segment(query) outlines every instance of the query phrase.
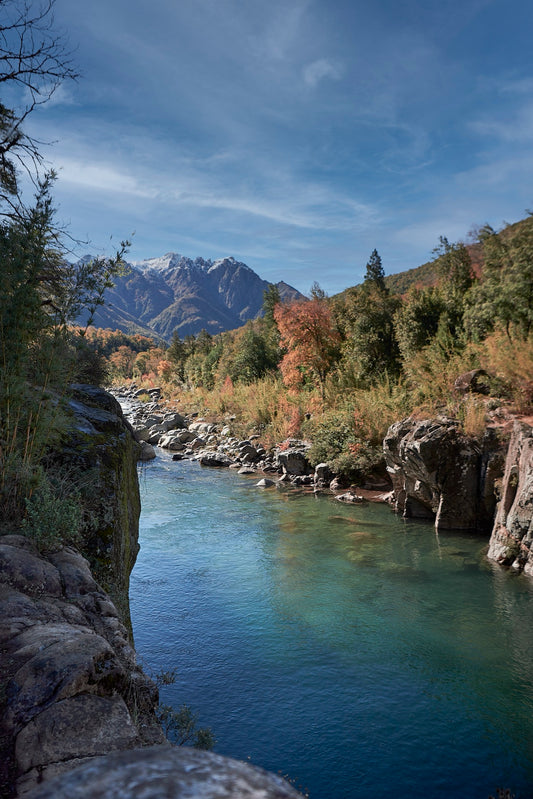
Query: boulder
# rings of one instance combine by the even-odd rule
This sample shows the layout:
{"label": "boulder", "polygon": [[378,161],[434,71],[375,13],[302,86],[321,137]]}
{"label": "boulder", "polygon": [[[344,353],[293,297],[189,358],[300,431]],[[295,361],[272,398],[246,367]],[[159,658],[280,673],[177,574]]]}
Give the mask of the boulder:
{"label": "boulder", "polygon": [[397,512],[409,517],[435,520],[435,529],[487,530],[491,527],[495,505],[494,482],[502,473],[502,453],[493,430],[489,431],[482,441],[461,434],[456,421],[442,417],[437,419],[417,420],[410,417],[390,426],[384,441],[384,452],[387,468],[393,482],[393,504]]}
{"label": "boulder", "polygon": [[275,486],[276,484],[275,482],[270,479],[266,478],[262,478],[262,479],[258,481],[255,485],[258,487],[266,488]]}
{"label": "boulder", "polygon": [[459,376],[454,383],[454,388],[457,392],[462,394],[473,393],[488,395],[490,392],[489,377],[486,371],[482,369],[474,369]]}
{"label": "boulder", "polygon": [[114,753],[92,760],[38,788],[32,795],[32,799],[85,799],[96,797],[119,799],[131,799],[136,796],[148,799],[245,799],[303,799],[301,795],[281,777],[244,762],[189,747],[158,746],[126,752]]}
{"label": "boulder", "polygon": [[207,452],[209,453],[204,453],[198,458],[199,462],[202,466],[217,467],[228,467],[231,463],[230,459],[222,453],[214,452]]}
{"label": "boulder", "polygon": [[313,480],[315,485],[319,488],[325,487],[329,485],[333,477],[331,470],[328,463],[323,462],[316,465]]}
{"label": "boulder", "polygon": [[141,441],[141,451],[139,459],[141,461],[147,461],[152,460],[156,457],[156,453],[154,448],[151,443],[145,441]]}
{"label": "boulder", "polygon": [[279,452],[277,456],[277,463],[281,468],[283,473],[291,475],[304,475],[309,473],[311,467],[304,451],[300,449],[291,449]]}
{"label": "boulder", "polygon": [[45,556],[38,551],[31,540],[17,535],[0,537],[0,679],[3,689],[0,699],[0,795],[7,795],[5,788],[17,782],[19,797],[63,768],[73,767],[82,758],[105,754],[110,751],[163,741],[163,736],[154,716],[157,693],[154,685],[140,669],[115,605],[94,579],[87,560],[74,550],[66,547]]}
{"label": "boulder", "polygon": [[365,501],[363,497],[358,495],[354,491],[349,491],[335,497],[336,500],[346,503],[357,504],[363,503]]}
{"label": "boulder", "polygon": [[507,565],[533,576],[533,427],[523,422],[515,421],[505,463],[505,469],[501,489],[501,498],[498,505],[488,551],[488,557],[503,565]]}

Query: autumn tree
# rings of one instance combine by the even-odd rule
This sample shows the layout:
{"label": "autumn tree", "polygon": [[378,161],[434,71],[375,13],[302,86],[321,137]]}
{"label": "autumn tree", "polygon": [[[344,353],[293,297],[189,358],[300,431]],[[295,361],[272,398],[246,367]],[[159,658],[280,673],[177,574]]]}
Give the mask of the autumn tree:
{"label": "autumn tree", "polygon": [[323,299],[316,298],[309,300],[299,300],[286,304],[279,304],[274,311],[274,316],[280,332],[280,345],[286,352],[280,364],[284,382],[288,387],[295,387],[301,384],[306,375],[310,375],[312,379],[318,383],[323,397],[326,377],[337,357],[340,338],[328,302]]}

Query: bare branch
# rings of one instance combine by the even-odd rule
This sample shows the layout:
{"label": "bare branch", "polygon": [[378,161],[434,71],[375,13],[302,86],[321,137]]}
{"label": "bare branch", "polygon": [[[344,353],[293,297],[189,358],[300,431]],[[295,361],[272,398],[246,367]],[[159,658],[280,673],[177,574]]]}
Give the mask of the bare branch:
{"label": "bare branch", "polygon": [[56,29],[53,11],[55,0],[0,0],[0,84],[19,89],[21,100],[18,108],[10,109],[0,102],[0,201],[16,197],[18,189],[17,178],[17,167],[24,169],[35,183],[39,178],[39,168],[42,162],[39,146],[40,142],[23,131],[23,125],[35,108],[49,101],[63,81],[77,79],[78,74],[73,64],[71,51],[63,34]]}

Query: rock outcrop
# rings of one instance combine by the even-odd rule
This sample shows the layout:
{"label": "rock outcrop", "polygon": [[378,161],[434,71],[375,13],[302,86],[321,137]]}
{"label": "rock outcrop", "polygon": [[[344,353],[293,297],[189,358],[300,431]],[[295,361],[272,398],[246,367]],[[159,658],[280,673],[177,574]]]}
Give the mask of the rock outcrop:
{"label": "rock outcrop", "polygon": [[127,630],[110,598],[95,581],[85,558],[73,549],[65,548],[44,556],[27,537],[8,534],[0,539],[0,681],[3,688],[0,698],[0,796],[24,796],[39,783],[84,761],[117,749],[125,749],[165,740],[152,712],[158,699],[156,688],[137,665]]}
{"label": "rock outcrop", "polygon": [[410,417],[391,426],[384,441],[384,453],[388,471],[393,483],[393,506],[406,517],[434,519],[436,529],[489,530],[492,524],[496,500],[493,485],[503,472],[503,453],[494,432],[490,429],[481,441],[461,434],[456,421],[445,418],[417,420]]}
{"label": "rock outcrop", "polygon": [[533,576],[533,427],[520,421],[515,421],[508,449],[501,489],[501,497],[497,510],[489,547],[488,558]]}
{"label": "rock outcrop", "polygon": [[140,448],[117,400],[104,390],[93,386],[75,385],[69,405],[73,415],[71,428],[63,446],[50,460],[50,467],[66,471],[77,480],[85,510],[86,523],[80,548],[88,558],[97,581],[111,596],[119,610],[126,625],[130,627],[129,612],[129,577],[138,553],[138,521],[140,513],[140,499],[137,475],[137,461],[140,456]]}
{"label": "rock outcrop", "polygon": [[80,548],[88,560],[76,550],[64,547],[43,554],[30,538],[19,535],[5,535],[0,538],[0,699],[1,709],[0,746],[0,793],[4,796],[23,795],[37,783],[81,761],[112,751],[165,740],[153,714],[158,695],[155,687],[138,666],[131,644],[128,591],[129,578],[138,550],[138,523],[140,505],[136,466],[138,446],[116,400],[100,388],[74,385],[70,401],[71,421],[62,449],[47,456],[47,468],[65,474],[78,485],[84,510],[84,523]]}
{"label": "rock outcrop", "polygon": [[127,799],[138,797],[145,799],[230,799],[297,799],[302,797],[282,778],[246,763],[189,748],[170,748],[152,747],[141,751],[117,753],[99,759],[95,762],[82,766],[44,786],[32,795],[32,799]]}
{"label": "rock outcrop", "polygon": [[43,553],[29,537],[13,534],[0,536],[0,797],[55,797],[134,797],[239,797],[289,798],[299,796],[284,780],[254,767],[205,752],[177,750],[167,742],[156,718],[157,688],[138,666],[130,635],[128,592],[129,577],[138,551],[138,520],[140,509],[136,464],[141,451],[116,399],[100,389],[76,385],[71,401],[72,425],[62,451],[49,456],[46,467],[66,470],[79,486],[86,516],[81,546],[88,559],[74,549],[60,545]]}

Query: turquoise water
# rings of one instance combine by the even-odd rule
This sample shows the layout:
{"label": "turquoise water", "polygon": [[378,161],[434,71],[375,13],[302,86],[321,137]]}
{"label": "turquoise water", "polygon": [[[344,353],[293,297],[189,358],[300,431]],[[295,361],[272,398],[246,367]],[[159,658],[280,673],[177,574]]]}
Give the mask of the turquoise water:
{"label": "turquoise water", "polygon": [[329,498],[255,487],[256,478],[240,476],[233,471],[204,469],[195,462],[173,462],[164,454],[141,469],[141,551],[131,579],[131,606],[136,647],[148,672],[178,668],[177,683],[161,689],[161,702],[177,706],[185,702],[198,712],[201,724],[211,727],[217,739],[216,751],[287,775],[313,799],[488,797],[499,786],[511,788],[518,797],[533,797],[533,580],[494,568],[484,557],[486,543],[466,534],[435,535],[432,526],[400,520],[385,506],[347,507]]}

